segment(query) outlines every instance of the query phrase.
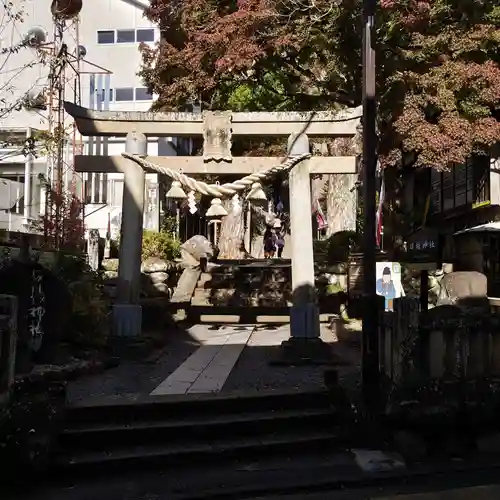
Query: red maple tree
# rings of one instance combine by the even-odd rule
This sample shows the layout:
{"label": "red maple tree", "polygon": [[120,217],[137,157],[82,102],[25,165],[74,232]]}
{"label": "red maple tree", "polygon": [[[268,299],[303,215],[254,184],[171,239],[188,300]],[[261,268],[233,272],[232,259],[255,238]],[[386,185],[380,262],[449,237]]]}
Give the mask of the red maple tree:
{"label": "red maple tree", "polygon": [[[221,109],[238,106],[248,109],[336,109],[341,106],[354,106],[361,102],[361,0],[182,0],[153,0],[145,15],[162,29],[162,40],[155,48],[143,47],[142,77],[153,92],[160,94],[155,109],[175,109],[199,98],[207,108]],[[485,153],[500,139],[500,7],[495,0],[381,0],[377,16],[376,37],[380,143],[380,157],[387,166],[405,163],[444,169],[453,163],[462,162],[472,154]]]}
{"label": "red maple tree", "polygon": [[81,251],[84,247],[85,228],[83,218],[83,204],[74,194],[61,190],[53,188],[48,181],[46,184],[46,196],[45,213],[41,215],[38,219],[32,222],[31,227],[32,230],[44,236],[45,244],[52,249],[62,249],[70,251],[78,250]]}

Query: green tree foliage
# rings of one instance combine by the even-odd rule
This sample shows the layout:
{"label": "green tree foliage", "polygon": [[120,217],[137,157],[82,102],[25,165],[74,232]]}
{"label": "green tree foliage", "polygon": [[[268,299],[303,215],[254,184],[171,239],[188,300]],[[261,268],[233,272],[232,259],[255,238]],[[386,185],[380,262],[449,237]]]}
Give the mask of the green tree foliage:
{"label": "green tree foliage", "polygon": [[[197,98],[211,109],[282,110],[335,109],[341,106],[355,106],[361,103],[361,47],[362,31],[361,0],[164,0],[153,0],[145,15],[162,29],[163,38],[156,48],[143,47],[143,67],[141,73],[148,86],[160,96],[155,105],[155,109],[176,109]],[[500,137],[500,7],[497,0],[380,0],[377,16],[376,37],[380,143],[381,160],[387,165],[411,164],[442,169],[475,153],[485,153]]]}
{"label": "green tree foliage", "polygon": [[180,242],[170,233],[162,231],[159,232],[146,230],[143,232],[142,255],[142,259],[143,261],[149,258],[154,257],[160,258],[169,261],[173,261],[180,256]]}

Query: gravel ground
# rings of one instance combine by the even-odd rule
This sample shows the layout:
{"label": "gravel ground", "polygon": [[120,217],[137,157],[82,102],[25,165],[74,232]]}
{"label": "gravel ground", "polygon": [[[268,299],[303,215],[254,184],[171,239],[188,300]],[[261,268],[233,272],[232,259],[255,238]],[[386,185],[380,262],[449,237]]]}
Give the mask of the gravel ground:
{"label": "gravel ground", "polygon": [[[260,327],[254,332],[224,386],[222,392],[249,390],[279,389],[288,390],[292,389],[303,390],[322,388],[325,366],[274,366],[269,362],[277,358],[281,342],[289,338],[289,325],[277,327]],[[148,394],[181,365],[200,345],[186,332],[179,331],[171,334],[169,342],[157,358],[144,361],[125,361],[119,366],[100,374],[84,377],[68,384],[68,402],[75,402],[98,397],[124,396],[134,394]],[[336,367],[342,380],[349,385],[356,384],[359,378],[359,364],[360,352],[357,341],[359,325],[350,325],[350,331],[339,323],[335,335],[327,325],[323,324],[321,334],[324,341],[333,344],[333,350],[340,362]],[[216,332],[216,328],[207,324],[206,328]]]}
{"label": "gravel ground", "polygon": [[199,344],[191,339],[187,333],[177,332],[171,338],[158,357],[148,359],[141,361],[125,361],[117,367],[100,374],[84,377],[68,383],[67,398],[69,402],[75,402],[97,397],[124,396],[131,394],[148,394],[183,363],[187,358],[197,350]]}
{"label": "gravel ground", "polygon": [[[323,387],[323,376],[326,366],[274,366],[271,361],[277,358],[281,342],[289,338],[290,332],[288,325],[275,328],[259,328],[254,332],[224,386],[222,392],[229,392],[248,389],[253,390],[260,390],[269,389],[302,390],[317,389]],[[355,384],[359,378],[360,351],[356,343],[348,340],[356,336],[357,328],[352,329],[352,333],[343,330],[344,335],[334,334],[328,325],[324,324],[321,327],[321,338],[332,345],[333,352],[339,361],[334,367],[339,371],[339,375],[342,381],[349,385]]]}

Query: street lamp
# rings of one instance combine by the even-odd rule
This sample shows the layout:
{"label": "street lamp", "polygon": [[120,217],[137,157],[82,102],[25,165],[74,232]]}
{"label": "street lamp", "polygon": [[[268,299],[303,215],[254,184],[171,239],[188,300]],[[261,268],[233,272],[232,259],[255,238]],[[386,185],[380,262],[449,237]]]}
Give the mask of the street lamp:
{"label": "street lamp", "polygon": [[206,213],[206,217],[213,219],[208,223],[213,225],[214,230],[213,239],[213,243],[215,247],[218,242],[218,225],[220,222],[220,218],[228,215],[228,213],[224,207],[220,198],[213,198],[210,206]]}
{"label": "street lamp", "polygon": [[166,198],[168,198],[176,201],[176,237],[178,241],[180,238],[180,202],[188,197],[187,196],[182,187],[181,183],[178,181],[173,181],[169,190],[166,194]]}

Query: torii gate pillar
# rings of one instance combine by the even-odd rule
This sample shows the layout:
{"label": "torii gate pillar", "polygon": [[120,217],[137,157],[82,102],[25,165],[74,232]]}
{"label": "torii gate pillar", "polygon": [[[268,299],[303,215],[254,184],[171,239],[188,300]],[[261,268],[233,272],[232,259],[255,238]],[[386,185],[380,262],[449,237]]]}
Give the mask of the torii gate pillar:
{"label": "torii gate pillar", "polygon": [[[141,334],[142,320],[142,307],[139,303],[140,283],[141,274],[140,270],[141,264],[143,221],[145,190],[145,172],[139,165],[129,160],[124,171],[124,186],[122,204],[122,212],[118,277],[117,300],[113,307],[113,334],[122,337],[136,337]],[[147,155],[147,140],[145,134],[132,132],[126,136],[126,152],[144,157]]]}
{"label": "torii gate pillar", "polygon": [[[331,348],[320,339],[320,331],[319,313],[316,295],[312,230],[310,173],[309,160],[305,160],[293,167],[289,174],[290,208],[291,255],[292,269],[292,305],[290,313],[290,325],[291,337],[282,344],[283,351],[278,362],[295,364],[299,362],[318,363],[322,364],[331,361]],[[306,134],[291,134],[288,141],[288,155],[296,156],[310,152],[309,140]]]}

